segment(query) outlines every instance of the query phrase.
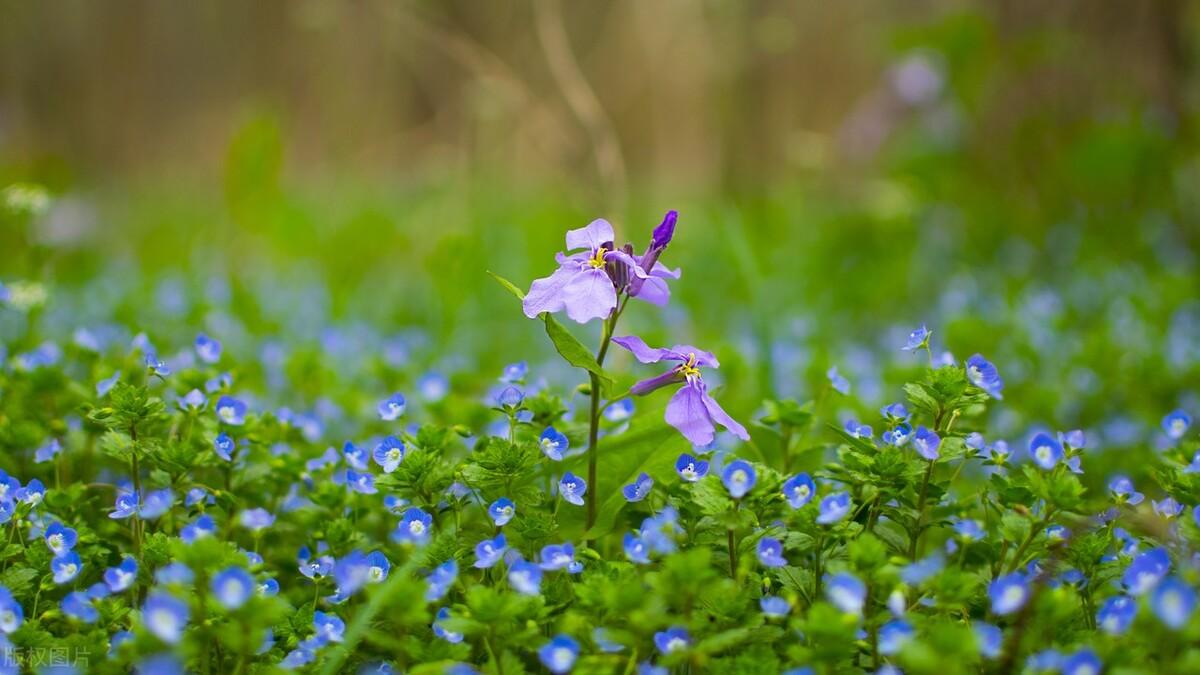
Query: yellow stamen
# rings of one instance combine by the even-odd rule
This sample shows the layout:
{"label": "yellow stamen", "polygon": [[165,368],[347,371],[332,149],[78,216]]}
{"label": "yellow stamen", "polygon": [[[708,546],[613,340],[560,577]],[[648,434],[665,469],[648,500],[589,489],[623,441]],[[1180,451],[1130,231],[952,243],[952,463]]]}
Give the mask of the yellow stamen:
{"label": "yellow stamen", "polygon": [[688,357],[688,361],[679,367],[681,373],[685,378],[700,377],[700,372],[696,364],[697,359],[694,353],[689,353]]}
{"label": "yellow stamen", "polygon": [[600,268],[604,267],[606,263],[605,258],[607,252],[605,248],[600,248],[595,251],[593,256],[587,262],[594,268]]}

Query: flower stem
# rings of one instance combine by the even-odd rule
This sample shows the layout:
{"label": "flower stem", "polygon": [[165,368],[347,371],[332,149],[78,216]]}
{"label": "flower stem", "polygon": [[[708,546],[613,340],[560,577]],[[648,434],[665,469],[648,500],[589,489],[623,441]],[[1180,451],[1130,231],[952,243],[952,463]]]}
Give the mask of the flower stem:
{"label": "flower stem", "polygon": [[925,517],[925,509],[928,493],[928,488],[934,464],[934,460],[929,460],[924,476],[917,508],[917,520],[910,539],[909,558],[915,560],[924,523]]}
{"label": "flower stem", "polygon": [[[601,394],[599,377],[594,373],[589,373],[590,383],[590,404],[588,450],[588,468],[586,502],[587,513],[585,531],[590,531],[596,520],[596,503],[598,491],[597,478],[597,471],[599,420]],[[618,304],[609,318],[604,321],[600,343],[596,357],[597,366],[603,365],[618,320],[629,298],[625,297]],[[590,546],[590,540],[584,543]]]}

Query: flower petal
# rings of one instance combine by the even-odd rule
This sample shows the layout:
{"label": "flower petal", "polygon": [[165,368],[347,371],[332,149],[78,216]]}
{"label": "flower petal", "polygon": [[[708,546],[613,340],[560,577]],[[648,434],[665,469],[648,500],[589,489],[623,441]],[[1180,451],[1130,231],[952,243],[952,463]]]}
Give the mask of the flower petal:
{"label": "flower petal", "polygon": [[617,250],[609,251],[605,254],[605,260],[615,259],[625,264],[633,273],[637,277],[644,280],[649,276],[634,257],[624,251]]}
{"label": "flower petal", "polygon": [[535,318],[542,312],[558,312],[564,308],[565,289],[580,273],[580,268],[568,264],[561,267],[548,277],[535,280],[532,284],[529,291],[523,300],[523,311],[528,318]]}
{"label": "flower petal", "polygon": [[677,429],[682,435],[695,445],[704,446],[712,442],[715,431],[713,423],[704,400],[706,395],[696,385],[688,384],[680,389],[669,402],[665,414],[666,422]]}
{"label": "flower petal", "polygon": [[730,432],[744,441],[749,441],[750,437],[744,426],[731,418],[715,400],[704,391],[702,395],[703,404],[711,418],[722,425]]}
{"label": "flower petal", "polygon": [[687,361],[690,356],[694,355],[696,359],[696,365],[702,367],[715,368],[719,368],[719,362],[716,357],[712,353],[687,344],[680,344],[672,347],[670,351],[681,356],[681,360]]}
{"label": "flower petal", "polygon": [[594,250],[599,248],[604,244],[613,241],[614,237],[613,229],[610,223],[602,218],[590,222],[586,227],[567,231],[566,236],[567,250],[586,249]]}
{"label": "flower petal", "polygon": [[630,390],[631,394],[639,396],[645,395],[665,386],[682,381],[682,377],[679,372],[678,368],[673,368],[672,370],[655,377],[640,381],[633,385]]}
{"label": "flower petal", "polygon": [[631,296],[657,306],[665,306],[669,303],[670,292],[666,282],[662,279],[654,277],[643,280],[636,292],[632,290],[632,283],[631,286]]}
{"label": "flower petal", "polygon": [[611,280],[602,268],[582,270],[575,274],[563,289],[562,297],[568,317],[579,323],[586,323],[592,319],[605,319],[617,305],[617,296]]}
{"label": "flower petal", "polygon": [[664,359],[673,360],[686,360],[686,358],[665,348],[650,348],[639,336],[627,336],[615,337],[612,341],[631,352],[639,362],[646,364],[656,363]]}

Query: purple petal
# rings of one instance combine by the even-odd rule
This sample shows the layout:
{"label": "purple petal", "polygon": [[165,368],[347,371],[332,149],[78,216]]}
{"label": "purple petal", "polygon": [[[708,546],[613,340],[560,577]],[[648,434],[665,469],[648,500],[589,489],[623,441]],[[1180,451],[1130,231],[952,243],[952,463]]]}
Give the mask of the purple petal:
{"label": "purple petal", "polygon": [[657,306],[665,306],[669,303],[670,292],[666,282],[659,278],[651,277],[642,281],[641,286],[634,292],[631,285],[631,295],[639,300],[644,301]]}
{"label": "purple petal", "polygon": [[528,293],[523,300],[523,309],[526,316],[530,318],[536,318],[542,312],[558,312],[564,308],[565,289],[580,273],[579,267],[568,264],[561,267],[548,277],[535,280],[532,284]]}
{"label": "purple petal", "polygon": [[567,231],[566,236],[567,250],[585,249],[594,250],[600,248],[603,244],[614,241],[614,231],[610,223],[603,219],[596,219],[583,228]]}
{"label": "purple petal", "polygon": [[718,368],[719,364],[718,360],[712,353],[699,349],[694,346],[685,344],[680,344],[672,347],[670,351],[678,355],[682,361],[687,361],[690,356],[694,355],[696,359],[696,365],[701,367]]}
{"label": "purple petal", "polygon": [[646,364],[656,363],[664,359],[673,360],[686,360],[686,358],[665,348],[650,348],[640,337],[631,335],[613,338],[613,342],[631,352],[639,362]]}
{"label": "purple petal", "polygon": [[592,319],[605,319],[617,305],[617,296],[611,280],[602,268],[582,270],[575,274],[562,290],[562,299],[569,317],[579,323],[586,323]]}
{"label": "purple petal", "polygon": [[650,270],[650,276],[653,277],[679,279],[681,276],[681,268],[677,268],[673,270],[661,264],[656,262],[652,270]]}
{"label": "purple petal", "polygon": [[702,395],[702,400],[704,405],[712,419],[723,426],[730,432],[744,441],[749,441],[750,437],[744,426],[731,418],[711,396],[705,391]]}
{"label": "purple petal", "polygon": [[641,381],[635,384],[630,390],[630,394],[641,396],[668,385],[680,382],[682,380],[677,368],[675,368],[658,376]]}
{"label": "purple petal", "polygon": [[635,276],[641,279],[645,279],[649,276],[633,256],[621,250],[615,250],[606,252],[605,259],[615,259],[626,264],[628,268],[632,271]]}
{"label": "purple petal", "polygon": [[683,387],[672,397],[666,409],[665,418],[666,422],[677,429],[682,435],[695,445],[704,447],[713,441],[715,430],[704,400],[706,395],[696,386],[690,384]]}

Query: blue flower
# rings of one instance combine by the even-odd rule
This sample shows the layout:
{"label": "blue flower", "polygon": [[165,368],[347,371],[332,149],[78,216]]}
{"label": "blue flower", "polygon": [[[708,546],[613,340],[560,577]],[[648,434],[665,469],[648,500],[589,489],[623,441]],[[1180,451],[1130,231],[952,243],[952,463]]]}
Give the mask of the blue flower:
{"label": "blue flower", "polygon": [[902,447],[913,437],[913,429],[911,425],[906,422],[902,422],[892,429],[884,432],[882,439],[884,443],[898,447]]}
{"label": "blue flower", "polygon": [[64,614],[75,619],[88,623],[93,623],[97,621],[99,617],[99,613],[93,604],[92,600],[86,593],[77,591],[70,593],[65,596],[61,604],[61,609]]}
{"label": "blue flower", "polygon": [[72,549],[77,542],[77,534],[75,530],[65,526],[60,522],[54,522],[45,530],[44,539],[48,547],[55,555],[59,555]]}
{"label": "blue flower", "polygon": [[51,564],[51,569],[55,583],[60,584],[64,584],[69,582],[77,576],[83,565],[79,556],[75,551],[69,551],[59,555],[52,559]]}
{"label": "blue flower", "polygon": [[13,633],[20,627],[23,622],[23,609],[20,603],[16,601],[7,587],[0,585],[0,633],[7,635]]}
{"label": "blue flower", "polygon": [[186,543],[190,544],[202,538],[213,535],[216,531],[216,526],[215,522],[211,516],[207,514],[201,514],[194,522],[184,526],[180,532],[181,539]]}
{"label": "blue flower", "polygon": [[382,421],[393,421],[402,416],[406,408],[406,399],[401,393],[395,393],[378,404],[377,411]]}
{"label": "blue flower", "polygon": [[430,402],[437,402],[443,399],[449,392],[450,384],[447,378],[443,375],[435,371],[430,371],[421,377],[417,383],[418,388],[423,398]]}
{"label": "blue flower", "polygon": [[62,447],[58,439],[50,439],[47,443],[40,447],[35,452],[35,463],[43,463],[51,461],[53,458],[62,452]]}
{"label": "blue flower", "polygon": [[450,617],[450,612],[448,607],[441,607],[436,614],[435,620],[431,626],[435,636],[453,644],[461,643],[464,638],[463,634],[449,631],[443,626],[443,622]]}
{"label": "blue flower", "polygon": [[775,596],[765,596],[760,599],[760,608],[765,615],[769,617],[782,617],[787,616],[790,612],[790,606],[787,600],[783,598]]}
{"label": "blue flower", "polygon": [[374,476],[368,472],[360,473],[348,468],[345,475],[346,485],[352,491],[361,494],[374,494],[378,491],[375,485]]}
{"label": "blue flower", "polygon": [[910,332],[905,345],[902,349],[904,351],[914,351],[928,347],[929,342],[932,332],[923,323],[920,327]]}
{"label": "blue flower", "polygon": [[801,473],[792,477],[783,483],[782,490],[783,495],[793,509],[800,509],[813,499],[816,489],[815,483],[809,474]]}
{"label": "blue flower", "polygon": [[559,483],[559,492],[563,499],[572,504],[579,506],[584,506],[584,500],[583,495],[586,493],[587,485],[585,481],[568,471],[563,476]]}
{"label": "blue flower", "polygon": [[1184,627],[1188,622],[1195,609],[1197,598],[1195,590],[1188,584],[1178,577],[1168,577],[1157,585],[1150,600],[1150,606],[1156,616],[1171,629],[1178,630]]}
{"label": "blue flower", "polygon": [[217,455],[222,459],[226,461],[232,461],[232,454],[235,450],[235,441],[226,433],[222,431],[218,434],[214,440],[214,449]]}
{"label": "blue flower", "polygon": [[838,372],[838,368],[834,365],[825,373],[828,379],[831,387],[836,391],[844,395],[849,395],[851,387],[850,382]]}
{"label": "blue flower", "polygon": [[991,603],[991,611],[998,615],[1004,615],[1012,613],[1022,608],[1028,600],[1030,593],[1029,584],[1026,576],[1018,572],[1009,574],[999,577],[989,585],[988,592]]}
{"label": "blue flower", "polygon": [[606,406],[602,415],[608,420],[615,423],[623,422],[631,418],[635,410],[635,405],[632,399],[626,398]]}
{"label": "blue flower", "polygon": [[1162,421],[1162,428],[1169,438],[1176,440],[1181,439],[1190,427],[1192,421],[1190,416],[1183,409],[1176,409],[1164,417]]}
{"label": "blue flower", "polygon": [[500,382],[511,383],[519,383],[524,381],[527,375],[528,369],[528,365],[526,361],[522,361],[510,364],[505,367],[500,378]]}
{"label": "blue flower", "polygon": [[273,578],[269,578],[257,584],[256,590],[259,595],[265,597],[270,597],[278,595],[280,588],[277,580]]}
{"label": "blue flower", "polygon": [[189,618],[189,610],[186,603],[171,595],[160,592],[155,592],[150,594],[142,608],[142,620],[147,629],[161,640],[170,644],[177,644],[181,639]]}
{"label": "blue flower", "polygon": [[825,594],[829,602],[845,613],[861,616],[866,596],[866,588],[862,581],[850,573],[839,573],[829,578],[826,583]]}
{"label": "blue flower", "polygon": [[982,539],[985,533],[980,522],[973,519],[959,519],[954,522],[952,527],[957,535],[966,542],[975,541]]}
{"label": "blue flower", "polygon": [[523,560],[515,563],[510,567],[507,577],[511,587],[519,593],[527,595],[538,595],[543,574],[541,568],[535,564]]}
{"label": "blue flower", "polygon": [[842,520],[849,514],[851,506],[850,495],[844,491],[826,496],[820,503],[819,508],[819,514],[816,520],[817,523],[826,525],[835,523]]}
{"label": "blue flower", "polygon": [[686,482],[697,482],[702,478],[707,475],[709,468],[709,462],[705,460],[699,460],[690,454],[684,453],[678,457],[675,466],[676,470],[681,479]]}
{"label": "blue flower", "polygon": [[625,646],[612,640],[608,629],[598,626],[593,629],[592,634],[592,640],[601,651],[605,653],[618,653],[624,651]]}
{"label": "blue flower", "polygon": [[131,556],[125,556],[117,566],[106,569],[103,575],[103,580],[111,593],[119,593],[129,589],[136,580],[139,567],[137,561]]}
{"label": "blue flower", "polygon": [[318,636],[326,641],[339,643],[343,641],[346,626],[343,620],[335,614],[316,611],[314,613],[313,626]]}
{"label": "blue flower", "polygon": [[430,530],[432,522],[432,516],[418,507],[410,507],[404,513],[400,522],[391,536],[395,541],[408,542],[421,546],[425,545],[430,540]]}
{"label": "blue flower", "polygon": [[218,419],[224,423],[233,426],[241,426],[245,421],[245,416],[247,412],[247,407],[244,402],[231,396],[226,395],[219,398],[215,408]]}
{"label": "blue flower", "polygon": [[673,626],[664,631],[654,633],[654,642],[656,647],[660,653],[667,655],[690,648],[691,642],[691,638],[686,628],[681,626]]}
{"label": "blue flower", "polygon": [[1124,595],[1118,595],[1108,598],[1097,612],[1096,623],[1098,628],[1111,635],[1120,635],[1125,633],[1133,623],[1138,611],[1137,602],[1131,597]]}
{"label": "blue flower", "polygon": [[547,427],[541,434],[539,438],[539,444],[543,453],[548,458],[554,461],[561,461],[563,458],[563,453],[569,448],[569,442],[567,437],[552,427]]}
{"label": "blue flower", "polygon": [[256,587],[254,579],[247,571],[240,567],[229,567],[212,577],[210,588],[214,596],[223,607],[230,610],[238,609],[246,603],[253,594]]}
{"label": "blue flower", "polygon": [[1157,585],[1170,571],[1171,563],[1167,550],[1160,547],[1143,553],[1135,558],[1125,570],[1122,581],[1130,595],[1142,595]]}
{"label": "blue flower", "polygon": [[366,556],[367,570],[367,579],[368,583],[379,583],[387,579],[390,569],[390,562],[386,556],[382,551],[374,551]]}
{"label": "blue flower", "polygon": [[639,536],[631,532],[625,535],[623,541],[623,547],[626,557],[632,562],[639,564],[647,564],[651,562],[648,553],[648,549],[644,540]]}
{"label": "blue flower", "polygon": [[986,658],[993,659],[1000,656],[1003,644],[1003,633],[1000,628],[992,624],[984,622],[973,622],[972,627],[980,654]]}
{"label": "blue flower", "polygon": [[1060,434],[1060,441],[1066,446],[1072,449],[1084,449],[1086,446],[1086,437],[1083,431],[1077,429]]}
{"label": "blue flower", "polygon": [[781,542],[777,539],[769,537],[763,537],[759,542],[757,548],[757,555],[761,564],[767,567],[781,567],[786,566],[788,561],[783,556],[783,547]]}
{"label": "blue flower", "polygon": [[334,559],[330,556],[324,555],[314,558],[311,555],[307,547],[302,547],[299,552],[297,559],[299,564],[298,569],[304,576],[310,579],[319,579],[327,577],[332,573],[335,563]]}
{"label": "blue flower", "polygon": [[1088,648],[1083,648],[1064,659],[1060,665],[1060,675],[1097,675],[1102,672],[1103,664],[1095,652]]}
{"label": "blue flower", "polygon": [[202,410],[207,406],[208,400],[205,394],[197,389],[192,389],[183,397],[177,401],[177,405],[183,412],[198,412]]}
{"label": "blue flower", "polygon": [[1045,533],[1048,540],[1052,543],[1060,543],[1066,540],[1070,535],[1070,530],[1061,525],[1055,524],[1047,527]]}
{"label": "blue flower", "polygon": [[435,568],[427,578],[427,590],[425,596],[426,601],[435,602],[443,598],[447,593],[457,578],[458,568],[456,560],[451,559]]}
{"label": "blue flower", "polygon": [[219,361],[222,351],[222,345],[218,340],[211,338],[205,334],[201,333],[196,338],[194,344],[195,351],[202,362],[209,364],[214,364]]}
{"label": "blue flower", "polygon": [[995,366],[979,354],[975,354],[966,361],[966,372],[968,380],[977,387],[982,389],[995,399],[1003,399],[1001,393],[1004,383]]}
{"label": "blue flower", "polygon": [[1029,446],[1029,453],[1035,463],[1044,470],[1051,470],[1063,459],[1064,453],[1062,445],[1051,435],[1042,432],[1035,435],[1031,440]]}
{"label": "blue flower", "polygon": [[938,434],[922,425],[918,427],[913,437],[914,447],[921,456],[930,461],[936,461],[939,457],[939,448],[941,440]]}
{"label": "blue flower", "polygon": [[622,488],[622,493],[628,502],[637,502],[643,500],[650,492],[654,483],[653,479],[647,474],[642,471],[635,482]]}
{"label": "blue flower", "polygon": [[474,567],[481,569],[492,567],[501,560],[507,548],[506,540],[503,534],[499,534],[493,539],[486,539],[479,542],[475,547],[475,552],[476,560],[474,563]]}
{"label": "blue flower", "polygon": [[515,504],[508,498],[502,497],[491,504],[488,508],[488,512],[489,516],[497,527],[501,527],[511,521],[515,514]]}
{"label": "blue flower", "polygon": [[1122,475],[1116,475],[1108,482],[1108,489],[1115,500],[1119,503],[1127,503],[1131,505],[1136,505],[1142,502],[1144,498],[1143,494],[1135,490],[1133,482],[1129,477]]}
{"label": "blue flower", "polygon": [[151,352],[145,354],[143,360],[144,364],[148,370],[150,375],[156,375],[160,377],[165,377],[170,375],[172,371],[170,367],[163,361],[158,358],[157,354]]}
{"label": "blue flower", "polygon": [[192,583],[194,576],[191,570],[184,563],[174,562],[166,565],[155,572],[155,581],[160,584],[165,585],[187,585]]}
{"label": "blue flower", "polygon": [[859,423],[856,419],[847,419],[843,426],[844,431],[851,436],[855,438],[871,438],[873,435],[873,430],[871,426]]}
{"label": "blue flower", "polygon": [[559,634],[538,649],[539,660],[551,673],[560,674],[567,673],[571,671],[579,654],[580,648],[578,642],[566,634]]}
{"label": "blue flower", "polygon": [[389,435],[382,439],[375,447],[372,454],[373,460],[382,468],[384,472],[389,474],[395,471],[403,460],[406,449],[405,444],[395,436]]}
{"label": "blue flower", "polygon": [[554,571],[568,568],[575,562],[574,557],[574,546],[568,542],[560,545],[554,544],[548,545],[543,548],[541,552],[541,560],[540,567],[545,571]]}
{"label": "blue flower", "polygon": [[889,656],[899,653],[907,643],[911,641],[915,634],[913,626],[903,619],[896,619],[886,623],[880,627],[878,635],[878,649],[881,654]]}
{"label": "blue flower", "polygon": [[524,399],[524,393],[520,388],[513,386],[509,386],[500,391],[496,396],[495,401],[498,407],[510,411],[517,409],[522,403]]}
{"label": "blue flower", "polygon": [[888,421],[892,423],[906,422],[911,416],[906,407],[901,403],[894,403],[881,408],[881,415]]}
{"label": "blue flower", "polygon": [[275,516],[269,512],[262,508],[253,508],[240,512],[239,521],[242,526],[255,532],[258,532],[271,526],[275,521]]}
{"label": "blue flower", "polygon": [[1153,510],[1159,515],[1169,519],[1179,515],[1185,507],[1172,497],[1167,497],[1162,500],[1156,501],[1152,501]]}
{"label": "blue flower", "polygon": [[722,473],[722,481],[732,497],[739,500],[754,487],[757,479],[756,471],[751,464],[743,460],[738,459],[727,465]]}

